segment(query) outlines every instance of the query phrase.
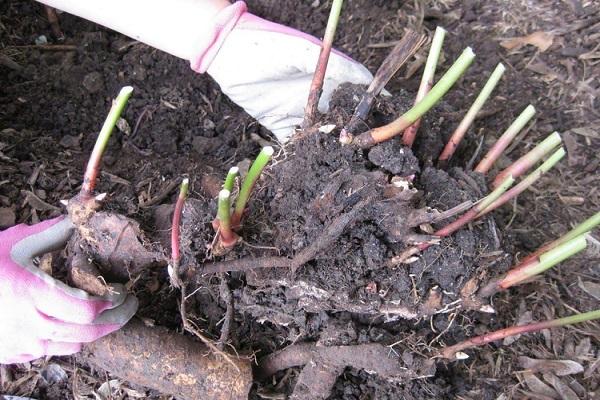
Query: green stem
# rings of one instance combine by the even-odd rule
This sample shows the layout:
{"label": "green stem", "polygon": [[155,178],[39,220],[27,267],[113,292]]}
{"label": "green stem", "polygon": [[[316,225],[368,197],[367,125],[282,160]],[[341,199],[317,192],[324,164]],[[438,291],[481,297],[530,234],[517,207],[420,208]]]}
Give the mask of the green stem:
{"label": "green stem", "polygon": [[[446,30],[438,26],[436,29],[433,37],[420,84],[415,100],[415,104],[418,104],[427,94],[431,89],[433,85],[436,69],[446,33]],[[412,147],[420,124],[420,117],[410,126],[403,132],[403,144],[409,147]]]}
{"label": "green stem", "polygon": [[561,144],[562,140],[558,132],[554,132],[547,137],[547,138],[526,154],[498,174],[492,183],[492,187],[495,187],[503,181],[506,176],[511,175],[515,178],[517,178],[523,174],[545,156]]}
{"label": "green stem", "polygon": [[95,187],[96,181],[98,175],[100,162],[113,130],[131,95],[133,90],[132,86],[126,86],[121,89],[119,94],[112,104],[111,108],[98,136],[93,150],[88,162],[84,176],[81,192],[86,195],[91,196]]}
{"label": "green stem", "polygon": [[459,359],[469,357],[463,354],[458,354],[463,350],[474,347],[479,346],[508,337],[526,333],[536,332],[541,330],[546,329],[564,326],[600,319],[600,309],[563,318],[540,322],[519,326],[515,326],[503,329],[472,338],[458,344],[444,348],[440,351],[439,356],[448,359]]}
{"label": "green stem", "polygon": [[312,80],[307,103],[305,110],[305,115],[303,123],[304,128],[311,126],[315,121],[319,99],[321,95],[323,84],[334,39],[343,3],[343,0],[334,0],[331,8],[323,41],[317,65]]}
{"label": "green stem", "polygon": [[504,64],[499,63],[468,111],[452,135],[439,157],[439,161],[442,163],[447,163],[455,152],[466,133],[474,121],[478,113],[482,108],[501,78],[505,70]]}
{"label": "green stem", "polygon": [[217,218],[219,222],[219,230],[223,243],[230,243],[234,241],[235,235],[232,230],[231,223],[231,214],[230,191],[228,190],[224,189],[219,192],[218,203]]}
{"label": "green stem", "polygon": [[522,264],[528,263],[532,261],[537,259],[541,254],[577,237],[581,235],[589,232],[599,225],[600,225],[600,212],[597,212],[596,214],[582,222],[566,234],[555,240],[551,242],[547,243],[541,247],[533,253],[527,256],[521,263]]}
{"label": "green stem", "polygon": [[376,128],[363,133],[354,139],[355,144],[363,148],[367,148],[391,138],[402,132],[433,107],[449,90],[464,73],[474,59],[475,55],[470,47],[467,47],[460,56],[450,68],[423,99],[400,117],[391,123],[382,127]]}
{"label": "green stem", "polygon": [[499,289],[505,289],[518,284],[551,268],[557,264],[569,258],[585,249],[587,244],[585,233],[544,253],[539,256],[539,261],[521,264],[508,272],[504,278],[500,279],[497,285]]}
{"label": "green stem", "polygon": [[516,136],[532,118],[536,111],[533,105],[528,105],[506,130],[496,142],[480,162],[474,170],[485,175]]}
{"label": "green stem", "polygon": [[[507,177],[505,182],[477,203],[467,212],[453,222],[445,226],[434,233],[434,236],[445,237],[450,235],[465,225],[477,218],[479,213],[486,208],[496,200],[511,187],[514,182],[513,177]],[[422,251],[428,248],[432,244],[428,243],[423,243],[417,246]]]}
{"label": "green stem", "polygon": [[496,209],[517,196],[534,184],[540,177],[546,173],[558,163],[566,154],[564,148],[560,147],[541,165],[533,172],[531,173],[513,188],[503,194],[497,199],[482,210],[478,215],[478,218]]}
{"label": "green stem", "polygon": [[239,173],[239,168],[237,167],[231,167],[229,170],[224,183],[223,188],[224,189],[230,191],[228,192],[233,192],[234,187],[235,183],[235,180]]}
{"label": "green stem", "polygon": [[243,182],[237,199],[232,217],[232,227],[238,227],[252,191],[263,170],[269,162],[275,150],[271,146],[267,146],[263,148],[250,168]]}

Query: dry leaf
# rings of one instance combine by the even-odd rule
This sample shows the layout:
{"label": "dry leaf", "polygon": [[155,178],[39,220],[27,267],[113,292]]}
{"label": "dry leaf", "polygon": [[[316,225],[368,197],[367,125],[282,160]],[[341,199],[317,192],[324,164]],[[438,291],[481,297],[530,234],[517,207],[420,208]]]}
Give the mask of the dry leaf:
{"label": "dry leaf", "polygon": [[568,360],[552,360],[534,359],[520,355],[519,360],[519,365],[523,368],[525,368],[533,372],[552,372],[558,376],[562,376],[580,373],[584,371],[584,369],[582,365],[574,361]]}
{"label": "dry leaf", "polygon": [[540,379],[532,372],[524,372],[522,375],[525,382],[530,390],[535,393],[544,396],[554,399],[559,399],[558,393]]}
{"label": "dry leaf", "polygon": [[595,283],[590,281],[582,281],[580,277],[579,279],[578,286],[584,291],[591,296],[598,300],[600,300],[600,284]]}
{"label": "dry leaf", "polygon": [[508,39],[501,41],[500,45],[505,48],[509,50],[518,49],[526,45],[531,45],[535,46],[542,52],[546,51],[553,43],[554,37],[551,33],[541,31],[537,31],[528,35],[520,37],[516,37]]}
{"label": "dry leaf", "polygon": [[551,373],[545,373],[543,376],[545,381],[551,384],[558,393],[559,393],[560,399],[567,400],[580,400],[579,396],[565,383],[559,378],[555,375]]}

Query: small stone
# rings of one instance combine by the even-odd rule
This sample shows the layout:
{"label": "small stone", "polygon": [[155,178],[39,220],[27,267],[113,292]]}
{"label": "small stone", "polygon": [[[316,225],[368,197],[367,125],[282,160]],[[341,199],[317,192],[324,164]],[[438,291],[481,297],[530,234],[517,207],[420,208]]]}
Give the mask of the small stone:
{"label": "small stone", "polygon": [[99,92],[104,89],[104,80],[102,74],[98,72],[91,72],[84,77],[83,82],[83,86],[91,93],[95,93]]}
{"label": "small stone", "polygon": [[141,65],[136,65],[133,67],[132,78],[135,80],[140,81],[144,81],[147,77],[147,73],[146,68],[145,68]]}
{"label": "small stone", "polygon": [[80,149],[81,147],[81,136],[64,135],[60,141],[59,144],[63,147],[73,149]]}
{"label": "small stone", "polygon": [[215,123],[211,120],[207,118],[203,120],[203,128],[206,130],[211,130],[215,129]]}

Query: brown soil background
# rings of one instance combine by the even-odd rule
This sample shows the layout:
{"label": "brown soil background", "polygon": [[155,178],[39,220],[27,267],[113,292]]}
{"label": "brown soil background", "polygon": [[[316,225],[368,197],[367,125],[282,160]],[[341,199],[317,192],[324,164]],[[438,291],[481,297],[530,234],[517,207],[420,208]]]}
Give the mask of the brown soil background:
{"label": "brown soil background", "polygon": [[[132,83],[137,90],[124,116],[133,130],[141,115],[140,129],[133,135],[118,133],[112,141],[99,189],[111,193],[110,207],[142,221],[152,212],[141,206],[186,173],[220,176],[220,169],[256,154],[260,146],[258,137],[269,139],[268,133],[223,95],[209,77],[194,74],[185,63],[95,25],[62,13],[60,22],[68,43],[78,46],[78,52],[40,51],[31,46],[42,33],[55,43],[41,6],[31,1],[5,1],[0,6],[0,72],[0,207],[21,222],[32,223],[59,214],[58,200],[73,196],[79,184],[84,164],[110,100],[124,83]],[[449,135],[473,99],[486,76],[500,60],[508,66],[504,79],[469,133],[459,162],[469,158],[482,135],[487,143],[499,135],[517,113],[531,102],[538,110],[536,124],[512,146],[504,163],[517,158],[553,130],[562,132],[569,155],[553,172],[511,205],[498,211],[496,220],[506,236],[514,239],[517,258],[562,233],[600,208],[598,80],[599,6],[590,1],[478,2],[433,1],[417,2],[350,0],[345,5],[336,45],[374,71],[406,27],[431,31],[438,24],[448,29],[441,72],[467,44],[474,48],[478,58],[459,85],[446,97],[452,109],[440,113],[443,134]],[[523,337],[508,347],[488,346],[472,353],[472,359],[440,368],[436,378],[407,384],[403,393],[408,398],[529,398],[533,389],[526,384],[517,357],[578,360],[585,368],[585,372],[561,378],[582,398],[592,398],[599,389],[600,328],[597,322]],[[545,319],[598,308],[598,302],[580,289],[579,281],[599,282],[598,251],[591,250],[545,274],[543,278],[495,298],[496,316],[456,322],[469,336],[530,319]],[[41,376],[48,362],[41,361],[17,368],[2,368],[0,392],[47,399],[70,398],[95,398],[90,394],[111,378],[80,365],[75,357],[55,360],[69,375],[68,381],[49,386]],[[248,2],[251,11],[319,36],[326,22],[328,3],[296,0]],[[386,398],[387,394],[362,375],[341,377],[333,398]],[[532,45],[509,51],[499,44],[504,39],[526,35],[538,31],[550,32],[554,43],[544,52]],[[388,90],[415,92],[420,72],[410,76],[410,64],[388,86]],[[175,299],[144,282],[144,290],[153,296],[141,307],[151,309],[154,302],[172,301],[164,307],[176,310]],[[150,397],[142,388],[134,388],[122,382],[114,398]],[[155,316],[156,324],[177,326],[176,314]],[[429,345],[452,344],[442,335]],[[173,203],[172,191],[162,202]],[[426,50],[419,53],[417,60],[425,58]],[[5,61],[9,57],[18,67]],[[215,294],[199,293],[208,298]]]}

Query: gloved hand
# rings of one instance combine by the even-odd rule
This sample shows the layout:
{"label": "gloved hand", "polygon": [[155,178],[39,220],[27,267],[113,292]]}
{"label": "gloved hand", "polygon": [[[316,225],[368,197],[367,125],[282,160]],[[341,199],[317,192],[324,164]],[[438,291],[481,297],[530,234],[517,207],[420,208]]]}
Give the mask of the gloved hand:
{"label": "gloved hand", "polygon": [[[191,67],[198,72],[208,72],[219,84],[223,92],[276,135],[279,140],[284,141],[293,134],[294,127],[302,122],[311,82],[322,43],[315,38],[301,32],[260,18],[246,12],[246,4],[241,0],[234,4],[222,9],[214,20],[214,29],[206,35],[198,46],[199,54],[191,59]],[[326,112],[333,92],[341,83],[348,82],[368,85],[372,79],[371,73],[361,64],[334,50],[330,57],[319,106],[320,112]]]}
{"label": "gloved hand", "polygon": [[[317,39],[294,29],[264,20],[247,12],[246,4],[242,1],[231,4],[226,0],[37,0],[48,5],[104,25],[159,49],[191,62],[192,69],[200,73],[207,72],[218,82],[224,93],[283,141],[293,134],[294,126],[301,123],[313,74],[321,47],[321,42]],[[372,78],[371,73],[361,64],[334,50],[330,57],[319,107],[319,111],[326,112],[332,93],[339,84],[346,82],[369,84]]]}
{"label": "gloved hand", "polygon": [[90,342],[120,328],[136,313],[138,303],[136,298],[127,294],[123,285],[113,283],[111,294],[104,297],[94,297],[81,290],[72,288],[46,274],[34,265],[33,258],[64,246],[72,232],[73,226],[67,218],[57,218],[31,226],[19,225],[0,232],[0,364],[24,362],[48,355],[67,355],[80,351],[83,343]]}

